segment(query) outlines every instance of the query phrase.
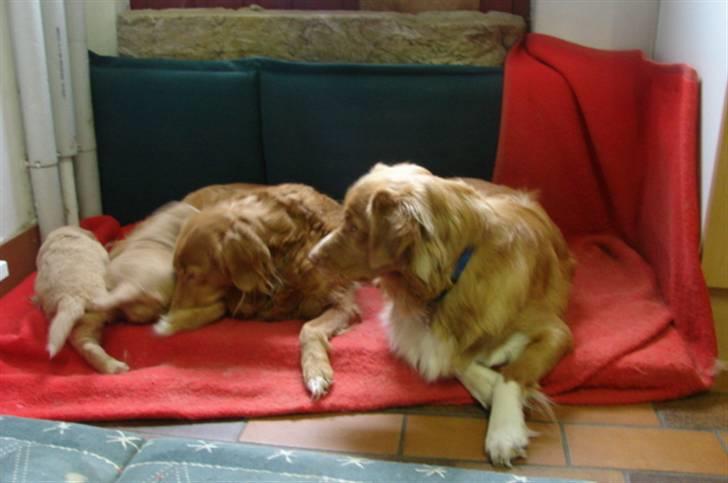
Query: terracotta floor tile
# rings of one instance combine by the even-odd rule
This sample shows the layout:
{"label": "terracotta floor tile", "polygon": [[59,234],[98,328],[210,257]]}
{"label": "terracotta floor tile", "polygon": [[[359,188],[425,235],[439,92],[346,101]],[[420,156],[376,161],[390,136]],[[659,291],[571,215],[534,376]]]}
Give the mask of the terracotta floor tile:
{"label": "terracotta floor tile", "polygon": [[528,459],[525,461],[530,465],[565,465],[566,463],[563,447],[561,432],[557,424],[549,423],[540,423],[530,422],[528,425],[530,429],[540,434],[530,440],[528,451]]}
{"label": "terracotta floor tile", "polygon": [[613,470],[600,470],[582,469],[566,467],[554,467],[544,466],[520,465],[511,470],[499,469],[486,464],[478,463],[462,462],[455,466],[471,469],[477,469],[487,471],[493,471],[521,476],[531,477],[556,478],[591,481],[598,483],[624,483],[625,481],[621,471]]}
{"label": "terracotta floor tile", "polygon": [[723,371],[716,376],[714,381],[714,385],[712,386],[711,391],[721,393],[728,393],[728,371]]}
{"label": "terracotta floor tile", "polygon": [[[571,406],[563,405],[554,407],[554,411],[558,420],[565,423],[590,423],[624,425],[636,425],[659,426],[660,422],[655,412],[650,404],[638,404],[636,405],[614,406]],[[547,416],[540,412],[536,412],[530,416],[531,420],[541,421],[548,420]]]}
{"label": "terracotta floor tile", "polygon": [[248,421],[239,441],[281,445],[285,446],[359,453],[394,454],[398,451],[403,416],[398,414],[359,414],[355,415],[345,415],[266,419]]}
{"label": "terracotta floor tile", "polygon": [[726,483],[726,478],[721,476],[708,476],[700,475],[678,474],[668,474],[656,472],[631,472],[629,475],[630,483]]}
{"label": "terracotta floor tile", "polygon": [[[465,418],[418,415],[409,415],[404,443],[404,455],[408,456],[482,461],[486,458],[484,451],[484,441],[487,424],[484,420]],[[559,428],[556,424],[540,423],[529,423],[529,427],[541,434],[531,440],[528,450],[528,463],[535,464],[564,465],[565,461]]]}
{"label": "terracotta floor tile", "polygon": [[728,456],[713,433],[707,432],[643,428],[634,428],[576,425],[566,425],[566,431],[571,457],[571,464],[575,466],[585,466],[679,472],[685,472],[723,475],[728,473]]}
{"label": "terracotta floor tile", "polygon": [[419,415],[408,415],[403,452],[405,456],[458,459],[485,461],[484,442],[486,423],[483,419]]}
{"label": "terracotta floor tile", "polygon": [[723,395],[712,393],[707,393],[688,398],[657,404],[655,406],[665,425],[672,428],[697,429],[728,429],[728,395]]}

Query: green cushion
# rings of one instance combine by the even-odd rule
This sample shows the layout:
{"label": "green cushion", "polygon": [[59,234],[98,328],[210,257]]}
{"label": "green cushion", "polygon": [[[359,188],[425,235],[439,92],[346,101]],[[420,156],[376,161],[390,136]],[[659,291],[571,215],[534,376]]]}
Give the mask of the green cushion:
{"label": "green cushion", "polygon": [[319,64],[254,58],[231,61],[190,61],[91,56],[91,78],[104,212],[126,223],[143,218],[155,208],[206,184],[235,182],[276,183],[291,181],[307,183],[336,198],[342,198],[348,186],[378,161],[391,162],[409,160],[426,166],[441,176],[466,176],[490,179],[494,164],[499,128],[503,70],[497,67]]}
{"label": "green cushion", "polygon": [[348,185],[368,170],[374,162],[408,160],[422,164],[441,176],[468,176],[490,179],[493,170],[498,136],[502,90],[502,69],[458,66],[334,65],[269,61],[261,61],[261,107],[264,148],[268,181],[272,183],[295,181],[309,184],[336,198],[342,198]]}
{"label": "green cushion", "polygon": [[207,184],[232,182],[266,182],[261,143],[257,70],[250,64],[221,62],[155,61],[132,59],[115,59],[93,56],[91,60],[92,91],[104,212],[116,217],[123,223],[139,220],[167,201],[180,198],[191,191]]}

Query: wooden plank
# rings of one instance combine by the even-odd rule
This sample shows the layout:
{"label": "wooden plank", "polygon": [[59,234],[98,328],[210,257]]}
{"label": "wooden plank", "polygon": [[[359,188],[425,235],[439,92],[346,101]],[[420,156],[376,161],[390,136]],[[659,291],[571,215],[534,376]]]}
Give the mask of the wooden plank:
{"label": "wooden plank", "polygon": [[5,294],[20,283],[24,278],[35,270],[35,259],[40,246],[40,234],[37,225],[32,226],[0,246],[0,260],[6,260],[9,266],[10,276],[6,279],[0,282],[0,296]]}

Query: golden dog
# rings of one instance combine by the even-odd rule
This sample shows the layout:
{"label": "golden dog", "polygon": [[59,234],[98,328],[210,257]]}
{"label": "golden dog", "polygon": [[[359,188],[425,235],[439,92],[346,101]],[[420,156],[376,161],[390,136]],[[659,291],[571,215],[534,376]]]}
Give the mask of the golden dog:
{"label": "golden dog", "polygon": [[341,222],[342,208],[338,203],[307,186],[293,183],[255,189],[246,194],[202,210],[191,217],[182,228],[175,251],[174,264],[177,276],[177,284],[169,313],[154,326],[159,335],[168,335],[180,330],[190,330],[213,322],[228,314],[236,318],[269,320],[300,319],[307,320],[300,333],[303,380],[314,398],[322,397],[328,390],[334,377],[328,356],[328,339],[349,327],[357,314],[353,283],[321,271],[312,265],[308,257],[309,250]]}
{"label": "golden dog", "polygon": [[379,285],[389,301],[383,313],[393,350],[429,381],[446,377],[457,377],[481,405],[493,406],[484,447],[494,464],[510,466],[513,459],[524,455],[529,436],[522,409],[527,397],[539,398],[538,383],[571,347],[572,335],[562,316],[567,304],[573,263],[564,238],[542,208],[530,195],[476,180],[470,184],[458,179],[443,179],[418,166],[405,163],[389,166],[379,164],[347,190],[344,222],[317,245],[310,255],[313,262],[357,281],[379,277]]}

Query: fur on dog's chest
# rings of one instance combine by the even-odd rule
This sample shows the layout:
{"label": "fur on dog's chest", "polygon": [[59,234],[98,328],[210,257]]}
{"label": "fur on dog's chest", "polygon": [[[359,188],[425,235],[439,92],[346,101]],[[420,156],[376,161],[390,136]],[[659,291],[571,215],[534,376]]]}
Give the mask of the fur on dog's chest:
{"label": "fur on dog's chest", "polygon": [[405,314],[399,313],[395,304],[389,303],[384,306],[382,314],[382,320],[389,333],[390,344],[393,352],[410,364],[429,382],[433,381],[439,378],[452,376],[454,372],[453,363],[456,349],[453,343],[435,333],[428,323],[426,313],[411,313]]}

